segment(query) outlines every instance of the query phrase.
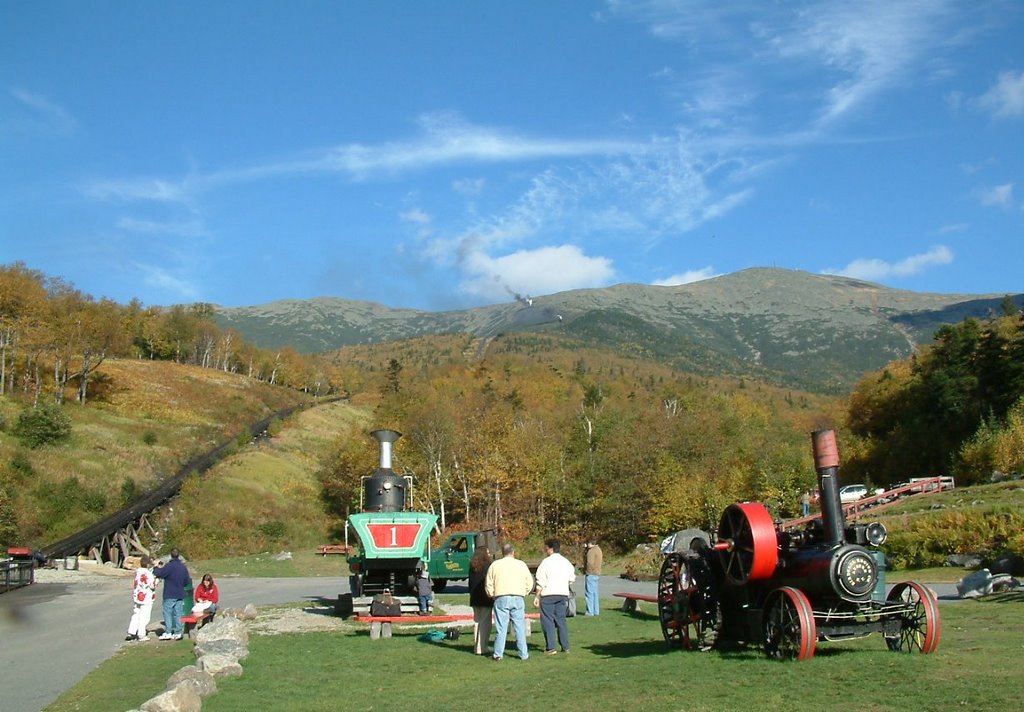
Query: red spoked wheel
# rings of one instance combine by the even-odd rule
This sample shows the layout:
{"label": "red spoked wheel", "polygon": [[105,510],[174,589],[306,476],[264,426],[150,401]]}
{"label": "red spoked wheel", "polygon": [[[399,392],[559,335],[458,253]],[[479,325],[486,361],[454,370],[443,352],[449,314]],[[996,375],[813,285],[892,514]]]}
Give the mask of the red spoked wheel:
{"label": "red spoked wheel", "polygon": [[690,584],[684,557],[679,554],[669,554],[665,559],[659,576],[658,595],[659,617],[664,637],[670,648],[690,649],[692,645],[689,628],[692,617],[686,590]]}
{"label": "red spoked wheel", "polygon": [[716,606],[706,580],[699,575],[700,563],[682,554],[675,553],[666,556],[659,578],[658,595],[659,617],[664,637],[669,647],[689,650],[710,648],[710,638],[714,632]]}
{"label": "red spoked wheel", "polygon": [[890,650],[898,652],[918,652],[925,654],[933,652],[939,644],[941,633],[941,625],[938,602],[931,590],[915,582],[906,582],[895,585],[886,598],[890,602],[901,602],[907,604],[907,609],[901,616],[901,628],[898,636],[886,637],[886,643]]}
{"label": "red spoked wheel", "polygon": [[767,579],[774,573],[778,558],[778,542],[774,523],[768,510],[760,503],[740,503],[731,505],[723,512],[718,529],[718,542],[715,547],[719,550],[723,571],[732,584],[743,585],[750,581]]}
{"label": "red spoked wheel", "polygon": [[766,600],[764,612],[764,629],[765,651],[769,658],[784,660],[810,660],[815,652],[817,638],[815,621],[810,603],[806,596],[798,589],[790,587],[782,587],[772,592]]}

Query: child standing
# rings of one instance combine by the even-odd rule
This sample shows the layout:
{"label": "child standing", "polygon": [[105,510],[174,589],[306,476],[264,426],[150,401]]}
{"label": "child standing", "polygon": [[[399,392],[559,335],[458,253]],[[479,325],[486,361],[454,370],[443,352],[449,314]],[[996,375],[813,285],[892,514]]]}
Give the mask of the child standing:
{"label": "child standing", "polygon": [[419,606],[419,615],[428,615],[432,606],[432,584],[427,568],[422,568],[417,579],[416,587]]}
{"label": "child standing", "polygon": [[140,565],[136,570],[134,578],[132,594],[133,602],[133,610],[125,641],[142,640],[147,639],[147,630],[151,617],[157,582],[152,569],[152,559],[148,556],[143,556],[140,561]]}

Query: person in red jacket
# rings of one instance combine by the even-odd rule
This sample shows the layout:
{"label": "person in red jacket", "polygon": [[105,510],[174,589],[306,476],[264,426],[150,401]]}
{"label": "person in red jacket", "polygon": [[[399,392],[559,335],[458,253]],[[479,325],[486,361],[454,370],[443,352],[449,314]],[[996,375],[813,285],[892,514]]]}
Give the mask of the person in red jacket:
{"label": "person in red jacket", "polygon": [[208,573],[203,575],[201,582],[194,590],[194,604],[192,609],[193,613],[207,612],[211,614],[211,620],[217,609],[219,601],[219,592],[211,574]]}

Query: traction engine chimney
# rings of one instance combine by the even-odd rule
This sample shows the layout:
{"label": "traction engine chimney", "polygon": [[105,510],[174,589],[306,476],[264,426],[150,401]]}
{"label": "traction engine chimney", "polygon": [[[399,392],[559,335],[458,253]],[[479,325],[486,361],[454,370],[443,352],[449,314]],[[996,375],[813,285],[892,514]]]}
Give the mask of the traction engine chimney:
{"label": "traction engine chimney", "polygon": [[818,482],[825,540],[833,547],[845,543],[845,522],[839,494],[838,472],[839,466],[839,454],[834,430],[820,430],[812,433],[812,446]]}

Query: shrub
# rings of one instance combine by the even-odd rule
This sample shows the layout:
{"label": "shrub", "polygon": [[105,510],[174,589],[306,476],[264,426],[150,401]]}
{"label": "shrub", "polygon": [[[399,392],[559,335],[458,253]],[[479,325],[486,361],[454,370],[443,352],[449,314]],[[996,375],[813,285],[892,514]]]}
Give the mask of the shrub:
{"label": "shrub", "polygon": [[30,460],[25,452],[19,451],[12,456],[9,466],[12,473],[16,481],[25,481],[32,477],[35,473]]}
{"label": "shrub", "polygon": [[71,421],[57,405],[45,405],[23,410],[14,428],[13,434],[24,444],[32,449],[48,444],[58,442],[68,437],[71,431]]}
{"label": "shrub", "polygon": [[157,442],[157,437],[156,433],[151,430],[148,430],[143,433],[142,438],[143,443],[149,446],[155,445]]}
{"label": "shrub", "polygon": [[284,523],[279,520],[270,520],[259,525],[258,530],[265,536],[269,542],[274,542],[279,540],[285,535],[286,527]]}

